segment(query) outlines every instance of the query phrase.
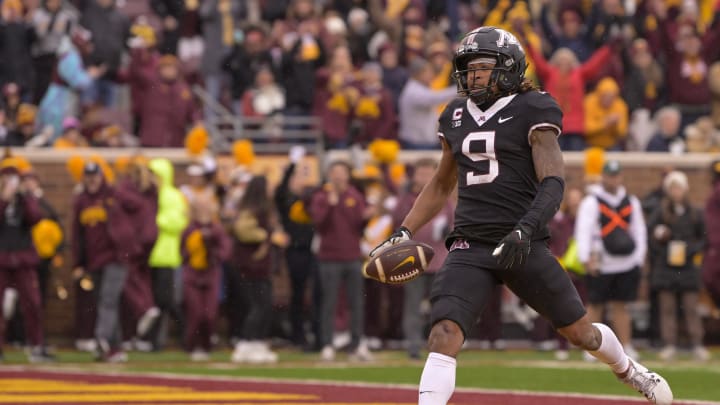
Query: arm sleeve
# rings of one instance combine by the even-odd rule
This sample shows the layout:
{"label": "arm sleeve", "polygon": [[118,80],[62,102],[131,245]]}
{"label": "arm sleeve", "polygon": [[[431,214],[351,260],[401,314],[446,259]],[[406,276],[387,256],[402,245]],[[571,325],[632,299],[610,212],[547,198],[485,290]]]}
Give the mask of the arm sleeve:
{"label": "arm sleeve", "polygon": [[576,241],[578,258],[582,264],[589,261],[592,248],[594,230],[593,229],[597,216],[597,202],[595,197],[590,195],[585,197],[582,201],[578,209],[575,226],[574,237]]}
{"label": "arm sleeve", "polygon": [[76,52],[70,52],[58,63],[58,72],[62,79],[75,89],[85,89],[91,84],[93,80],[87,73],[80,58],[80,55]]}
{"label": "arm sleeve", "polygon": [[550,219],[552,219],[562,203],[565,184],[562,178],[555,176],[550,176],[544,178],[541,182],[536,195],[532,202],[528,212],[519,220],[519,225],[528,228],[533,232],[537,232],[545,227]]}
{"label": "arm sleeve", "polygon": [[606,45],[595,51],[589,59],[579,67],[582,78],[586,81],[591,80],[596,77],[610,58],[612,54],[610,47]]}
{"label": "arm sleeve", "polygon": [[406,96],[413,104],[425,107],[430,107],[450,101],[457,96],[457,91],[456,87],[449,87],[442,90],[435,90],[425,86],[418,85],[408,88],[409,92]]}

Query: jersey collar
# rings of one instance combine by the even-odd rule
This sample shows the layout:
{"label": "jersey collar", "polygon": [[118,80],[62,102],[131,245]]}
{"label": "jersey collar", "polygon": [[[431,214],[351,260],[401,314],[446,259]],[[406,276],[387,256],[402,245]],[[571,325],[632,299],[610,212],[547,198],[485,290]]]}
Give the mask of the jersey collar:
{"label": "jersey collar", "polygon": [[477,124],[481,126],[491,119],[493,116],[509,104],[514,98],[518,94],[512,94],[507,96],[500,98],[485,111],[481,110],[477,105],[468,98],[467,101],[467,108],[470,114],[476,122]]}

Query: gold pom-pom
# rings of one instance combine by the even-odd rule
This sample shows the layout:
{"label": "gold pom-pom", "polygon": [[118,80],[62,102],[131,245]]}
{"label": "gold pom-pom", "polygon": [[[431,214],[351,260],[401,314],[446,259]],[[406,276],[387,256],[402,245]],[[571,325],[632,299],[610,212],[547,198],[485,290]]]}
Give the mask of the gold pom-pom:
{"label": "gold pom-pom", "polygon": [[603,165],[605,160],[604,155],[604,149],[596,147],[586,149],[585,154],[585,164],[584,168],[586,177],[597,177],[601,175]]}
{"label": "gold pom-pom", "polygon": [[185,138],[185,147],[187,151],[190,155],[195,156],[202,154],[206,150],[209,145],[209,138],[208,133],[204,126],[198,125],[191,129],[188,133]]}
{"label": "gold pom-pom", "polygon": [[189,234],[186,240],[186,248],[189,254],[189,263],[190,267],[196,270],[204,270],[208,268],[207,250],[200,230],[195,230]]}
{"label": "gold pom-pom", "polygon": [[242,139],[234,142],[232,148],[232,152],[234,157],[237,164],[245,166],[249,166],[254,162],[255,156],[252,142],[246,139]]}
{"label": "gold pom-pom", "polygon": [[61,228],[55,221],[48,219],[43,219],[36,224],[32,229],[32,236],[34,245],[39,256],[44,259],[50,258],[54,256],[63,236]]}
{"label": "gold pom-pom", "polygon": [[399,162],[396,162],[391,165],[389,169],[389,175],[391,179],[395,185],[401,185],[405,181],[406,177],[406,168],[404,164]]}
{"label": "gold pom-pom", "polygon": [[115,159],[114,165],[115,171],[119,174],[127,174],[128,172],[131,161],[131,157],[127,156],[120,156]]}
{"label": "gold pom-pom", "polygon": [[75,182],[81,182],[83,177],[83,171],[85,160],[82,156],[76,156],[78,155],[70,157],[66,164],[66,167],[69,173]]}
{"label": "gold pom-pom", "polygon": [[37,107],[31,104],[24,103],[19,105],[17,113],[16,121],[17,125],[34,124],[37,112]]}
{"label": "gold pom-pom", "polygon": [[336,111],[342,114],[347,114],[349,111],[349,107],[348,102],[345,96],[341,93],[337,91],[327,102],[327,107],[329,110]]}
{"label": "gold pom-pom", "polygon": [[377,179],[382,179],[382,173],[379,167],[375,165],[371,164],[367,164],[361,169],[357,169],[353,171],[353,177],[360,179],[370,180]]}
{"label": "gold pom-pom", "polygon": [[377,139],[368,144],[368,150],[373,158],[379,162],[387,164],[394,162],[396,160],[400,150],[400,145],[396,140]]}
{"label": "gold pom-pom", "polygon": [[294,222],[300,224],[308,224],[312,223],[312,219],[308,213],[303,202],[299,200],[291,205],[289,212],[289,219]]}
{"label": "gold pom-pom", "polygon": [[16,166],[18,170],[21,174],[26,173],[32,170],[32,166],[30,162],[24,157],[20,156],[16,156],[14,157],[16,164]]}
{"label": "gold pom-pom", "polygon": [[380,108],[377,102],[373,98],[369,97],[361,97],[358,102],[355,108],[355,115],[361,118],[378,118],[380,115]]}
{"label": "gold pom-pom", "polygon": [[99,155],[90,155],[90,161],[95,162],[100,168],[102,170],[105,181],[109,184],[115,183],[115,174],[111,167],[103,157]]}

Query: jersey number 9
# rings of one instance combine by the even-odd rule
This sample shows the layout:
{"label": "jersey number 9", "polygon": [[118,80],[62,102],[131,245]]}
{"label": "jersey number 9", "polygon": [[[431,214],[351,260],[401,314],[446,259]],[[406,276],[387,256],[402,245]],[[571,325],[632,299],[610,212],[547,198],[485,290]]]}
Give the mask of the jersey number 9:
{"label": "jersey number 9", "polygon": [[[488,173],[481,173],[473,171],[468,171],[466,175],[466,185],[469,186],[493,182],[498,175],[499,171],[499,165],[496,157],[494,144],[495,136],[495,131],[482,131],[480,132],[472,132],[467,135],[463,141],[462,146],[462,153],[474,162],[489,160]],[[479,142],[481,140],[485,146],[485,152],[472,152],[470,147],[473,142]]]}

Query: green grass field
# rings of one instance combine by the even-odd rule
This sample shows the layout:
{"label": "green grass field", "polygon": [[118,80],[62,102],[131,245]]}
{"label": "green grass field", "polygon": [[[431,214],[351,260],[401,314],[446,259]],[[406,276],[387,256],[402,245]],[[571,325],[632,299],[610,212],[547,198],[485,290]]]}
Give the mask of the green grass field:
{"label": "green grass field", "polygon": [[[213,353],[211,362],[202,364],[189,362],[185,353],[174,351],[159,353],[130,353],[130,363],[114,365],[93,363],[91,354],[60,351],[58,355],[58,362],[50,366],[58,369],[67,368],[101,371],[113,370],[137,374],[155,372],[215,376],[230,376],[286,379],[350,381],[416,385],[424,362],[407,360],[404,352],[390,351],[376,353],[376,360],[369,363],[350,363],[341,355],[336,363],[325,363],[318,361],[318,355],[284,351],[280,351],[280,363],[272,366],[258,366],[236,365],[228,362],[230,352],[224,351]],[[554,361],[552,353],[513,350],[504,352],[467,351],[460,354],[457,376],[457,387],[556,392],[569,392],[634,396],[633,392],[617,382],[605,365],[583,362],[579,352],[573,352],[570,360],[565,362]],[[659,362],[653,353],[643,353],[646,365],[660,372],[671,383],[676,399],[688,399],[720,401],[720,350],[715,349],[713,360],[705,363],[693,362],[688,355],[670,363]],[[19,351],[6,352],[5,364],[26,364],[24,353]]]}

